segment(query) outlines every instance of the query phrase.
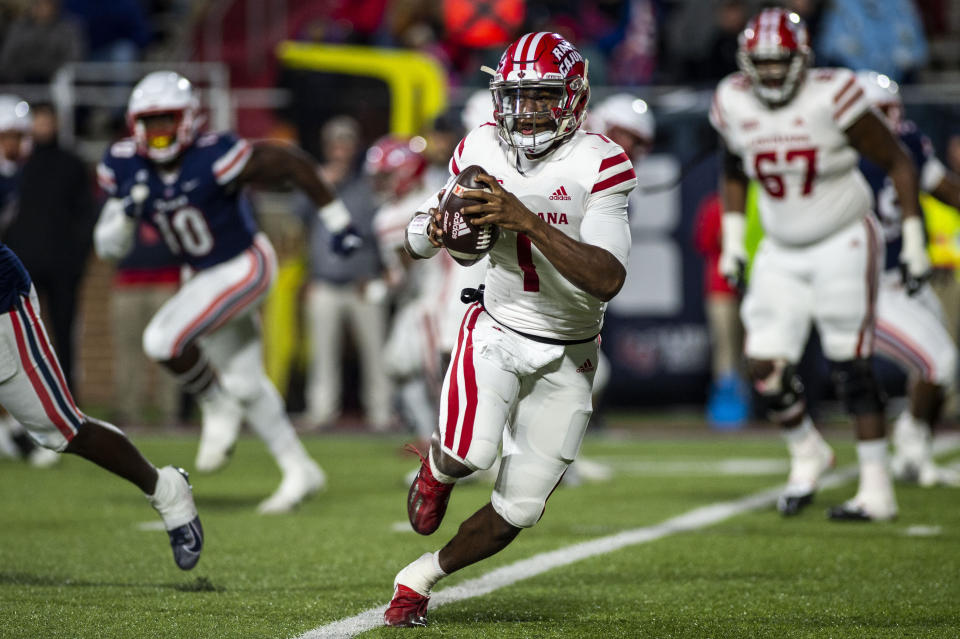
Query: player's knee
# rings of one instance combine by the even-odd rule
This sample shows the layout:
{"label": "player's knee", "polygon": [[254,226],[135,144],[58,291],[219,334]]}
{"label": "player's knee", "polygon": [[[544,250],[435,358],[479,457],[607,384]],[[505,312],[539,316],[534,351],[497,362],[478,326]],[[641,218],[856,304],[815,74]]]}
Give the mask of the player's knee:
{"label": "player's knee", "polygon": [[956,377],[956,370],[958,362],[958,355],[957,348],[951,343],[949,348],[944,348],[935,354],[932,369],[930,372],[930,379],[925,381],[945,387],[951,387]]}
{"label": "player's knee", "polygon": [[23,424],[30,439],[39,446],[61,453],[67,449],[70,443],[74,439],[75,434],[68,439],[58,431],[55,432],[49,429],[37,429],[31,428],[29,424]]}
{"label": "player's knee", "polygon": [[464,463],[473,470],[485,470],[491,467],[498,457],[499,451],[499,442],[493,442],[477,439],[475,439],[471,444],[469,451],[464,459]]}
{"label": "player's knee", "polygon": [[153,361],[158,362],[162,362],[172,359],[174,356],[173,344],[165,332],[150,323],[143,332],[142,341],[143,350],[147,357]]}
{"label": "player's knee", "polygon": [[831,361],[831,376],[837,394],[843,403],[848,413],[852,415],[861,415],[882,413],[885,405],[885,396],[873,369],[872,361],[868,359],[854,359],[842,361]]}
{"label": "player's knee", "polygon": [[496,492],[492,501],[495,512],[508,524],[516,528],[530,528],[538,522],[544,512],[545,504],[545,499],[531,498],[515,499],[497,498]]}
{"label": "player's knee", "polygon": [[804,388],[795,366],[782,359],[770,360],[749,359],[748,364],[748,373],[760,399],[761,405],[770,420],[779,423],[786,423],[799,417],[805,411],[805,401]]}

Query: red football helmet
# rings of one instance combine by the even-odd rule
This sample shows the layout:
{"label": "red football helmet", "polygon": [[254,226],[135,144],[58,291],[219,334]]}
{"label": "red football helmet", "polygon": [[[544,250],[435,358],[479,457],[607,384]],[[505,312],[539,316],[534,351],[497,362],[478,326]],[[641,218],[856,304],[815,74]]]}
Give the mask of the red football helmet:
{"label": "red football helmet", "polygon": [[367,151],[365,161],[365,172],[374,179],[374,188],[384,196],[399,198],[404,196],[418,186],[427,168],[427,161],[422,152],[425,147],[425,143],[422,138],[403,138],[388,134],[378,139]]}
{"label": "red football helmet", "polygon": [[495,71],[486,67],[482,69],[494,76],[490,86],[494,101],[494,116],[500,138],[507,144],[530,155],[538,155],[569,138],[580,126],[584,118],[590,93],[587,75],[587,62],[573,45],[556,33],[538,32],[523,35],[506,49]]}
{"label": "red football helmet", "polygon": [[798,14],[782,8],[769,8],[762,11],[751,19],[739,36],[737,58],[739,68],[750,78],[754,91],[760,100],[772,106],[778,106],[786,103],[792,98],[802,82],[804,73],[812,59],[808,32],[805,24]]}

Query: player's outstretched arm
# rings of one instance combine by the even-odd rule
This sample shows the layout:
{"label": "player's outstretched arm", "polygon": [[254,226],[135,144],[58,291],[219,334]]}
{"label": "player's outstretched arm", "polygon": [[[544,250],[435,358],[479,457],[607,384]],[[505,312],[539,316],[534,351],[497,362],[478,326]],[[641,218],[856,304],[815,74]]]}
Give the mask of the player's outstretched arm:
{"label": "player's outstretched arm", "polygon": [[908,293],[913,294],[919,290],[931,271],[923,228],[923,220],[919,203],[919,186],[917,173],[913,162],[903,145],[873,111],[867,111],[847,129],[847,136],[854,148],[869,160],[882,167],[887,173],[895,187],[902,212],[902,245],[900,256],[905,287]]}
{"label": "player's outstretched arm", "polygon": [[334,189],[319,176],[317,164],[307,153],[292,145],[275,141],[259,141],[252,144],[253,150],[250,158],[241,173],[237,176],[236,181],[241,184],[256,184],[270,186],[280,186],[291,183],[302,190],[319,208],[331,203],[335,198]]}
{"label": "player's outstretched arm", "polygon": [[353,232],[350,212],[336,196],[334,189],[320,177],[317,165],[307,153],[292,145],[274,141],[259,141],[254,143],[251,157],[236,179],[239,184],[257,184],[277,186],[290,182],[303,191],[318,208],[319,217],[325,226],[334,236],[334,250],[339,253],[348,254],[362,243],[360,237]]}
{"label": "player's outstretched arm", "polygon": [[845,131],[849,142],[858,152],[872,162],[884,169],[891,179],[896,190],[904,219],[920,215],[918,176],[913,162],[904,146],[878,116],[871,111],[867,111]]}
{"label": "player's outstretched arm", "polygon": [[930,194],[940,201],[956,209],[960,210],[960,176],[948,170],[940,181]]}
{"label": "player's outstretched arm", "polygon": [[[548,224],[524,206],[517,197],[502,187],[493,176],[480,173],[475,180],[485,183],[491,190],[467,190],[462,197],[483,200],[480,204],[464,207],[461,212],[466,215],[475,215],[472,221],[476,224],[493,223],[503,228],[525,234],[561,274],[578,288],[603,301],[609,301],[618,293],[625,279],[626,271],[623,265],[612,253],[601,247],[575,240]],[[629,235],[629,226],[625,226],[624,232]]]}

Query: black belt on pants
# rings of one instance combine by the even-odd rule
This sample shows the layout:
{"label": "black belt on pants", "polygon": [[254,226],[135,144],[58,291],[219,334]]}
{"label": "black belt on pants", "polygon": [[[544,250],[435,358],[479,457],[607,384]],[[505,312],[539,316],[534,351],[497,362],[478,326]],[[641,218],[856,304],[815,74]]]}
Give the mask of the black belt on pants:
{"label": "black belt on pants", "polygon": [[536,342],[552,345],[573,345],[587,343],[596,339],[597,335],[587,338],[575,340],[563,340],[524,333],[510,327],[496,319],[485,307],[484,302],[484,295],[485,285],[481,285],[477,288],[466,288],[462,289],[460,299],[465,304],[469,304],[478,302],[487,314],[500,325],[521,336]]}

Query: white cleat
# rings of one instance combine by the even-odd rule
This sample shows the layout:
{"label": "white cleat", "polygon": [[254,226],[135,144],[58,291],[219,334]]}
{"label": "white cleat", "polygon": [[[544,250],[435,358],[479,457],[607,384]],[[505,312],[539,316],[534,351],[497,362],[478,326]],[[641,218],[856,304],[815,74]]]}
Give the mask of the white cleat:
{"label": "white cleat", "polygon": [[259,504],[258,509],[259,514],[281,514],[291,512],[305,499],[315,493],[322,491],[326,486],[326,476],[323,470],[311,460],[295,469],[285,473],[279,487],[271,496]]}
{"label": "white cleat", "polygon": [[937,486],[956,487],[960,487],[960,472],[953,468],[938,466],[931,460],[920,467],[917,479],[919,485],[924,488]]}
{"label": "white cleat", "polygon": [[892,521],[898,515],[896,502],[892,495],[887,496],[877,495],[872,498],[866,498],[859,495],[841,504],[828,509],[827,514],[828,519],[835,521]]}
{"label": "white cleat", "polygon": [[[891,438],[894,452],[890,462],[890,470],[895,480],[912,483],[919,482],[921,473],[925,467],[933,466],[932,453],[932,439],[930,430],[915,420],[906,409],[900,415],[895,422]],[[931,479],[932,475],[928,469],[927,480]]]}
{"label": "white cleat", "polygon": [[792,451],[791,460],[791,468],[786,487],[778,498],[777,507],[778,511],[785,516],[791,516],[799,514],[803,508],[812,503],[818,480],[822,474],[834,466],[835,458],[832,448],[818,436],[816,440],[812,438],[802,446]]}
{"label": "white cleat", "polygon": [[49,468],[57,464],[60,460],[60,454],[53,450],[39,446],[28,454],[27,458],[30,465],[37,468]]}
{"label": "white cleat", "polygon": [[236,443],[242,424],[243,409],[239,402],[219,388],[214,388],[198,400],[202,415],[202,427],[200,441],[194,467],[200,473],[212,473],[224,467],[229,461]]}

